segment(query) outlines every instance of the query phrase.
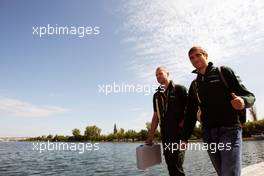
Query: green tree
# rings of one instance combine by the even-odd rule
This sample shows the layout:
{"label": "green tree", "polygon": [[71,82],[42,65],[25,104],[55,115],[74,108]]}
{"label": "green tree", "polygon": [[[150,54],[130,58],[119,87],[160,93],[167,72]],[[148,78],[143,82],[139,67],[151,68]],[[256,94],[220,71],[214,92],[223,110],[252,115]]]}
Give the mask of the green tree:
{"label": "green tree", "polygon": [[99,140],[100,141],[107,141],[107,136],[105,135],[100,135]]}
{"label": "green tree", "polygon": [[123,139],[124,139],[125,130],[122,128],[121,128],[117,131],[116,136],[117,140],[119,141]]}
{"label": "green tree", "polygon": [[47,136],[45,135],[43,135],[40,137],[40,141],[46,141],[47,140]]}
{"label": "green tree", "polygon": [[81,138],[81,134],[79,129],[76,128],[72,130],[72,134],[75,140],[80,140]]}
{"label": "green tree", "polygon": [[112,134],[107,135],[106,140],[107,141],[113,141],[115,137],[114,138],[114,134],[110,133]]}
{"label": "green tree", "polygon": [[138,133],[139,140],[141,141],[145,141],[147,139],[148,135],[148,131],[143,129]]}
{"label": "green tree", "polygon": [[132,139],[133,143],[135,140],[138,136],[137,132],[133,130],[128,130],[125,134],[126,137],[124,138],[131,139]]}
{"label": "green tree", "polygon": [[62,135],[55,135],[53,139],[53,141],[58,141],[59,142],[64,141],[68,141],[68,138]]}
{"label": "green tree", "polygon": [[93,140],[98,140],[100,136],[101,130],[100,128],[94,125],[92,126],[87,126],[84,133],[85,137],[89,140],[95,141]]}
{"label": "green tree", "polygon": [[51,141],[53,138],[53,137],[50,133],[47,137],[47,140]]}
{"label": "green tree", "polygon": [[264,132],[264,120],[256,120],[258,121],[254,121],[245,123],[245,124],[243,128],[243,137],[251,137],[251,135],[259,134]]}

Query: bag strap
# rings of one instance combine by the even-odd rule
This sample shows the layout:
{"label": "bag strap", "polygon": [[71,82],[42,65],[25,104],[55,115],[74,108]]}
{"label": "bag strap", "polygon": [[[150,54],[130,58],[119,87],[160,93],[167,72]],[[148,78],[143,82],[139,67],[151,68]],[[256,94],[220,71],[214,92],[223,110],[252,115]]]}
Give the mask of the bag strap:
{"label": "bag strap", "polygon": [[199,96],[197,82],[197,77],[194,81],[194,83],[192,87],[193,87],[193,90],[197,98],[198,103],[201,104],[201,100]]}
{"label": "bag strap", "polygon": [[222,70],[223,66],[219,66],[221,67],[217,67],[220,77],[225,86],[228,90],[230,90],[229,86],[223,74]]}

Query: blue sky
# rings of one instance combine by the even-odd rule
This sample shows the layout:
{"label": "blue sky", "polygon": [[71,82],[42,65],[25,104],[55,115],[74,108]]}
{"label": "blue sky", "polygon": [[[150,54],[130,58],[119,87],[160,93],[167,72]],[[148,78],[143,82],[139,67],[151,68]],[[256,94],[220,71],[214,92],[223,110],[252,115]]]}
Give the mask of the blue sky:
{"label": "blue sky", "polygon": [[[263,60],[262,56],[264,33],[264,3],[260,1],[245,1],[241,2],[237,0],[229,1],[225,0],[213,3],[207,0],[193,1],[172,0],[164,2],[159,0],[151,1],[60,1],[47,1],[43,2],[27,0],[22,2],[17,0],[12,1],[2,0],[0,4],[0,20],[1,24],[0,33],[0,80],[1,84],[0,91],[0,136],[34,136],[50,134],[57,134],[70,135],[73,128],[78,128],[83,132],[85,127],[94,124],[102,128],[103,133],[111,133],[115,122],[119,128],[140,130],[145,127],[145,122],[151,120],[152,112],[152,93],[147,95],[143,93],[111,93],[107,95],[99,91],[99,86],[110,84],[156,85],[154,70],[159,65],[166,65],[169,69],[173,80],[188,87],[194,77],[191,73],[192,67],[187,57],[188,49],[195,44],[205,47],[208,51],[210,60],[217,65],[227,65],[232,67],[241,77],[245,84],[257,97],[256,107],[259,118],[264,117],[263,103],[264,99],[262,75]],[[70,35],[47,35],[40,37],[32,34],[32,28],[38,26],[45,26],[49,24],[55,26],[100,26],[100,34],[81,37]]]}

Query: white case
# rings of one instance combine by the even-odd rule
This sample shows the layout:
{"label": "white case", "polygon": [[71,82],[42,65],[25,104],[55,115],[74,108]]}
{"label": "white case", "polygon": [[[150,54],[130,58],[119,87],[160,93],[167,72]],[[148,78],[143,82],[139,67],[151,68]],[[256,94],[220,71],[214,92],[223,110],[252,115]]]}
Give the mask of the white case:
{"label": "white case", "polygon": [[139,169],[144,170],[146,170],[145,169],[154,165],[162,163],[161,162],[161,148],[160,144],[154,144],[152,145],[141,145],[136,148],[137,167]]}

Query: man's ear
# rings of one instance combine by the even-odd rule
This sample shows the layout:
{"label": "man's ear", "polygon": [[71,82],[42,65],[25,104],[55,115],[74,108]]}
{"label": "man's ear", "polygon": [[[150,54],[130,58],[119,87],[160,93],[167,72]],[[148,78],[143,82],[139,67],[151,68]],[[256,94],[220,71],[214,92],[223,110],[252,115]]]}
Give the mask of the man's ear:
{"label": "man's ear", "polygon": [[168,77],[170,75],[168,71],[167,74]]}

